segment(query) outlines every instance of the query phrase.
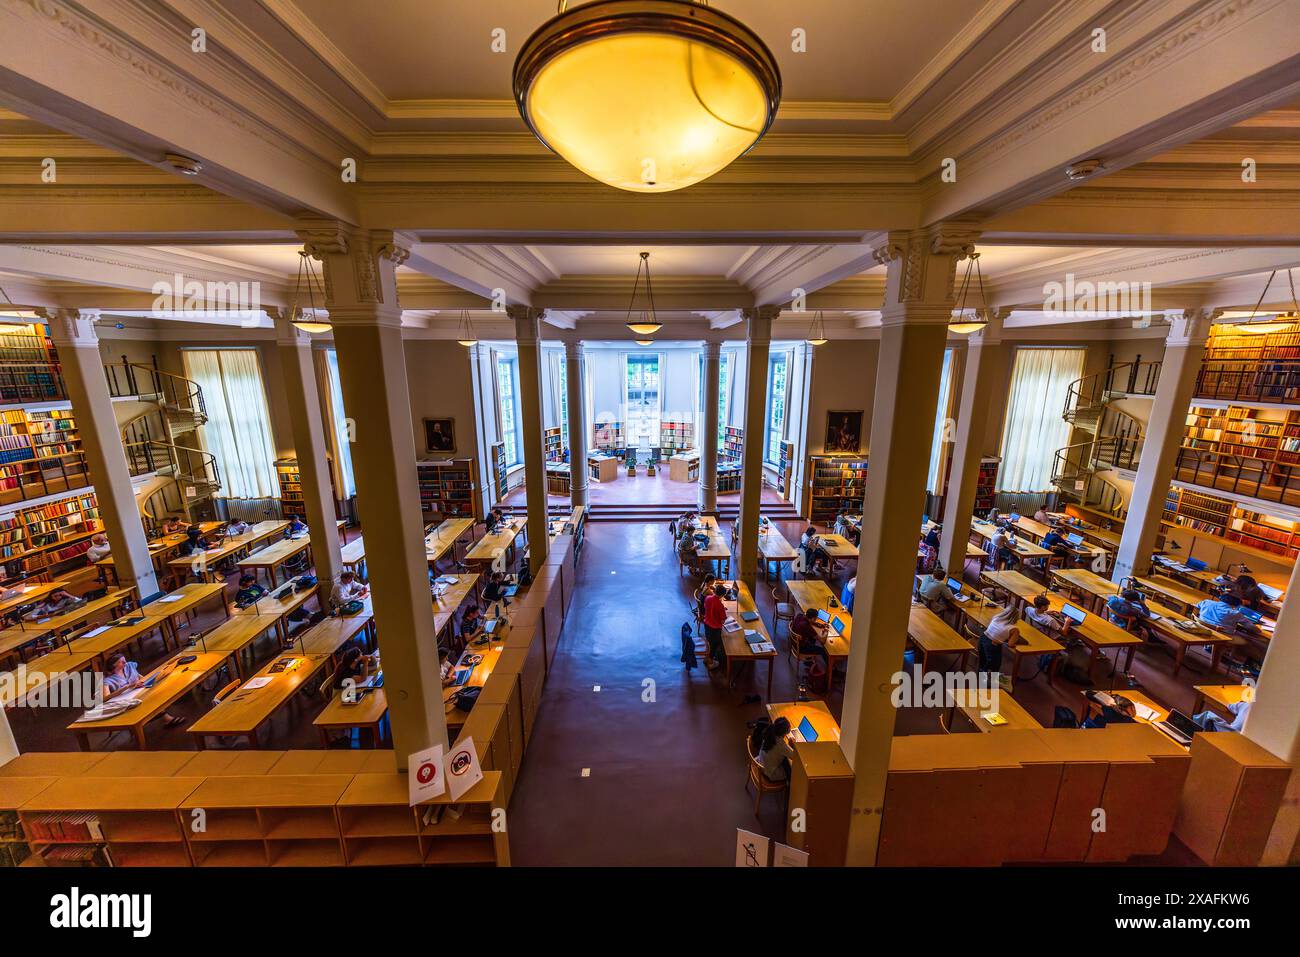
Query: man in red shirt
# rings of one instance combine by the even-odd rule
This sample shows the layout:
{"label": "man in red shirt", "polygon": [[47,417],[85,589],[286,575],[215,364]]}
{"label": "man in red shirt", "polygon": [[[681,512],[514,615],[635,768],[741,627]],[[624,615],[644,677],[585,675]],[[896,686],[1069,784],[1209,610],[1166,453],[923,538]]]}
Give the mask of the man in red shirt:
{"label": "man in red shirt", "polygon": [[722,642],[722,628],[726,620],[727,615],[723,599],[727,591],[725,586],[720,583],[714,586],[713,592],[704,598],[702,621],[708,646],[708,655],[705,666],[711,671],[720,667],[724,662],[725,654]]}
{"label": "man in red shirt", "polygon": [[790,633],[800,654],[809,655],[818,655],[823,659],[823,663],[829,666],[829,659],[824,643],[827,632],[827,626],[818,619],[809,618],[804,612],[798,612],[790,624]]}

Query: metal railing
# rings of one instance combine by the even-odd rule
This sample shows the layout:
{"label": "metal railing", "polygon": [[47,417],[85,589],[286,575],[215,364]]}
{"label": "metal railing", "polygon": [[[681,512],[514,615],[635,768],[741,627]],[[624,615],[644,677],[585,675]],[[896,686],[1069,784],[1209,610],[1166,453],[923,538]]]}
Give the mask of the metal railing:
{"label": "metal railing", "polygon": [[1300,403],[1300,360],[1282,359],[1281,360],[1206,361],[1198,372],[1194,395],[1199,398],[1284,403]]}
{"label": "metal railing", "polygon": [[113,397],[157,397],[168,413],[175,415],[190,416],[197,420],[206,420],[206,409],[201,387],[196,382],[183,376],[161,370],[154,365],[132,362],[123,355],[121,362],[105,367],[110,393]]}
{"label": "metal railing", "polygon": [[1140,355],[1135,361],[1110,365],[1105,371],[1088,374],[1071,383],[1068,389],[1063,416],[1072,423],[1080,410],[1100,409],[1112,394],[1154,395],[1159,381],[1161,361],[1142,361]]}
{"label": "metal railing", "polygon": [[63,400],[67,399],[66,387],[60,365],[56,363],[29,363],[5,361],[0,363],[0,404],[9,404]]}
{"label": "metal railing", "polygon": [[1180,448],[1175,467],[1175,478],[1179,481],[1215,490],[1293,506],[1300,506],[1300,464],[1291,464],[1198,448],[1185,446]]}

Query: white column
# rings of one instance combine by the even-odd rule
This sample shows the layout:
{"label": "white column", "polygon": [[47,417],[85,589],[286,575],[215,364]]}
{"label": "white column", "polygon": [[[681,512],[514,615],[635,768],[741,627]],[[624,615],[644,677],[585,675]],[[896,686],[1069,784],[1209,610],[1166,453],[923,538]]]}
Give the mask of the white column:
{"label": "white column", "polygon": [[323,263],[327,302],[334,335],[345,408],[358,424],[352,450],[359,505],[366,542],[372,600],[385,674],[385,685],[398,770],[405,771],[409,754],[448,741],[424,545],[423,526],[415,464],[416,460],[395,268],[408,257],[411,238],[388,231],[351,229],[334,223],[315,221],[298,230],[308,252]]}
{"label": "white column", "polygon": [[308,524],[312,531],[311,550],[317,576],[325,589],[336,580],[342,569],[339,539],[336,533],[336,511],[334,495],[331,487],[325,434],[319,392],[313,360],[310,335],[298,329],[282,314],[276,317],[277,344],[285,381],[285,389]]}
{"label": "white column", "polygon": [[767,381],[772,322],[781,312],[777,306],[763,306],[742,311],[747,325],[746,402],[743,441],[741,500],[738,518],[740,530],[737,540],[740,554],[734,558],[738,568],[737,576],[753,591],[756,586],[758,555],[758,537],[763,481],[763,452],[766,436]]}
{"label": "white column", "polygon": [[719,390],[721,343],[706,341],[703,346],[704,358],[703,408],[701,408],[699,434],[697,439],[700,452],[699,473],[699,511],[704,514],[715,514],[717,510],[717,464],[718,436],[720,431],[719,412]]}
{"label": "white column", "polygon": [[6,709],[0,706],[0,767],[17,757],[19,750],[7,716]]}
{"label": "white column", "polygon": [[1261,861],[1265,865],[1285,865],[1293,861],[1300,836],[1300,708],[1300,699],[1295,690],[1300,683],[1300,562],[1294,566],[1286,593],[1287,599],[1282,606],[1258,681],[1255,701],[1243,729],[1244,735],[1290,765],[1293,770]]}
{"label": "white column", "polygon": [[507,313],[515,324],[520,409],[527,503],[527,532],[530,570],[534,576],[539,575],[549,550],[548,497],[545,466],[541,391],[539,323],[544,310],[531,307],[507,305]]}
{"label": "white column", "polygon": [[987,326],[969,335],[964,358],[963,376],[957,413],[956,430],[944,509],[939,561],[952,576],[962,577],[981,460],[983,456],[983,433],[994,390],[994,379],[1001,351],[1002,314],[990,316]]}
{"label": "white column", "polygon": [[571,503],[572,507],[587,506],[589,499],[589,473],[587,461],[588,439],[588,428],[585,418],[584,392],[586,376],[585,352],[581,340],[565,340],[565,361],[571,485]]}
{"label": "white column", "polygon": [[1159,380],[1141,450],[1139,463],[1112,575],[1114,581],[1146,572],[1160,527],[1165,499],[1175,472],[1176,460],[1185,432],[1187,414],[1200,367],[1213,313],[1195,308],[1171,316]]}
{"label": "white column", "polygon": [[59,358],[94,489],[101,519],[110,542],[118,582],[124,587],[136,587],[141,600],[148,600],[160,592],[121,439],[120,430],[109,393],[94,323],[97,315],[72,309],[44,310]]}
{"label": "white column", "polygon": [[891,700],[893,675],[900,670],[905,648],[919,529],[925,506],[925,488],[943,355],[953,302],[953,280],[956,261],[973,251],[975,231],[957,224],[944,224],[924,230],[890,233],[874,254],[887,267],[886,285],[857,576],[853,634],[845,682],[841,747],[855,774],[846,863],[860,866],[875,865],[896,711]]}

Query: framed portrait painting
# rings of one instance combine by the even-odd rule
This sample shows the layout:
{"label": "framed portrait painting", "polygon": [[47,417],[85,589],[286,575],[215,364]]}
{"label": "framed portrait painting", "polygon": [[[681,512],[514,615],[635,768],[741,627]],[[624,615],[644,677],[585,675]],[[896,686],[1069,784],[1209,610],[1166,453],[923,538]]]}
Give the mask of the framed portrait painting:
{"label": "framed portrait painting", "polygon": [[827,412],[827,425],[824,449],[825,453],[845,453],[854,454],[859,452],[861,448],[862,425],[864,410],[836,410]]}
{"label": "framed portrait painting", "polygon": [[426,451],[433,453],[454,453],[456,449],[453,418],[427,418],[423,419]]}

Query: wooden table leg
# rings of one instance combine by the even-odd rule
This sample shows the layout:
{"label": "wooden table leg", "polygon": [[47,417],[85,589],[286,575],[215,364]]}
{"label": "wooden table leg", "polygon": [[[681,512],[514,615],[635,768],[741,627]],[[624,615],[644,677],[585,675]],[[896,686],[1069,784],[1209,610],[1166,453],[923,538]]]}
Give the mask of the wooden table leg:
{"label": "wooden table leg", "polygon": [[134,727],[133,731],[139,750],[143,751],[147,750],[147,744],[144,724],[140,723]]}
{"label": "wooden table leg", "polygon": [[1179,642],[1175,652],[1175,658],[1174,663],[1173,676],[1177,677],[1183,664],[1187,648],[1186,642]]}

